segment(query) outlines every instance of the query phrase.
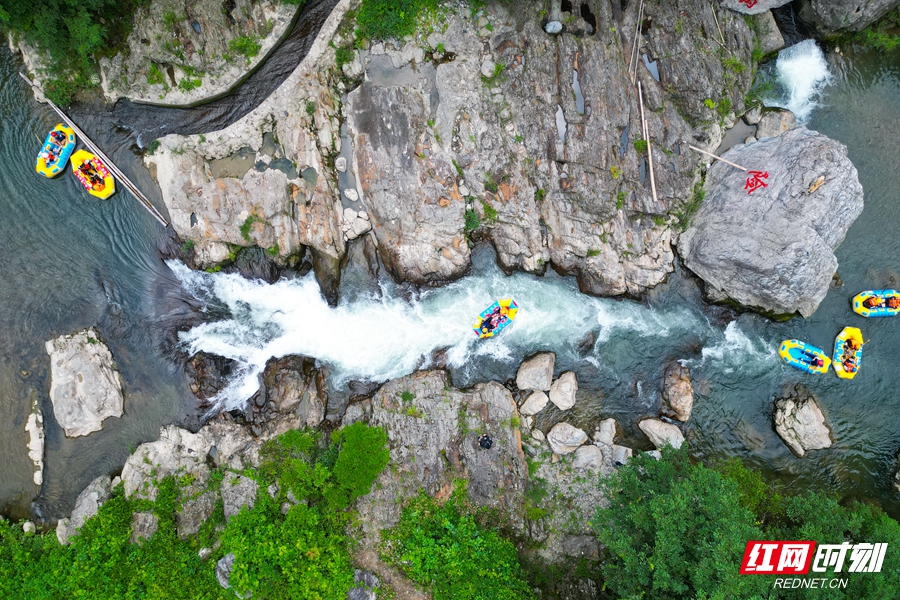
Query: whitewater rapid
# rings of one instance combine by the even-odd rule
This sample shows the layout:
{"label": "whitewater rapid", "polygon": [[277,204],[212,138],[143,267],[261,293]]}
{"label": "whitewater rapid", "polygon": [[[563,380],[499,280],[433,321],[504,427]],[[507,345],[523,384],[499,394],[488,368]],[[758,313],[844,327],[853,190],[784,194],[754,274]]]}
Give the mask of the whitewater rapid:
{"label": "whitewater rapid", "polygon": [[774,82],[774,93],[763,100],[767,106],[784,108],[793,112],[800,124],[805,124],[811,114],[819,105],[825,87],[831,83],[833,78],[823,53],[814,40],[808,39],[780,51],[775,62]]}
{"label": "whitewater rapid", "polygon": [[[748,347],[736,326],[721,331],[711,325],[699,311],[685,306],[657,309],[638,302],[589,297],[579,293],[573,282],[560,278],[543,278],[521,273],[506,277],[495,265],[440,289],[428,290],[411,300],[396,293],[391,285],[382,285],[381,295],[366,295],[328,307],[313,276],[267,283],[233,274],[192,271],[179,261],[167,262],[186,290],[207,305],[219,303],[228,309],[231,318],[200,325],[178,335],[188,354],[203,351],[235,360],[238,366],[228,385],[213,401],[220,410],[240,408],[259,388],[259,376],[269,358],[303,354],[331,367],[332,385],[339,388],[351,380],[386,381],[428,366],[434,351],[443,350],[449,369],[475,367],[481,358],[511,364],[538,350],[551,350],[574,361],[584,360],[600,368],[614,355],[650,353],[650,346],[670,345],[687,336],[701,336],[721,358],[731,354],[719,346]],[[516,321],[495,339],[479,340],[471,329],[475,316],[498,298],[512,297],[521,305]],[[587,353],[577,348],[587,334],[594,333],[594,343]]]}

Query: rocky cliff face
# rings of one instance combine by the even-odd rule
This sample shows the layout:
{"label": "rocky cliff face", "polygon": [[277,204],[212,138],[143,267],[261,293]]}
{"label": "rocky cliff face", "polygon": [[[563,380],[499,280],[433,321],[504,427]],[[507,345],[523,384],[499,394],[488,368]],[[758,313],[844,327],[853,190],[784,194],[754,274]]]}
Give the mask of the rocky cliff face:
{"label": "rocky cliff face", "polygon": [[226,92],[260,64],[268,53],[288,31],[300,5],[288,5],[275,0],[201,0],[193,2],[183,2],[176,0],[153,0],[145,6],[138,8],[134,16],[133,28],[126,41],[126,49],[112,57],[100,59],[103,92],[111,102],[123,97],[137,101],[170,105],[191,104]]}
{"label": "rocky cliff face", "polygon": [[[272,97],[240,122],[220,132],[189,138],[168,135],[148,162],[154,165],[176,232],[195,242],[202,267],[225,260],[231,246],[260,245],[283,259],[307,245],[335,269],[349,234],[344,212],[366,211],[383,262],[396,278],[419,283],[438,283],[460,277],[469,266],[471,238],[489,240],[497,249],[500,267],[541,273],[550,264],[560,272],[576,275],[584,292],[603,295],[638,294],[662,281],[673,268],[674,223],[690,195],[699,161],[683,147],[686,140],[713,148],[736,111],[740,113],[751,78],[750,57],[755,37],[742,16],[718,8],[718,28],[710,4],[687,2],[683,6],[647,5],[636,60],[636,79],[644,87],[645,109],[654,156],[657,199],[653,200],[644,144],[637,95],[628,71],[636,20],[634,11],[615,15],[607,2],[588,2],[588,15],[561,13],[542,18],[541,3],[491,4],[474,17],[467,8],[449,12],[440,26],[401,45],[370,43],[338,72],[333,52],[324,46],[326,40],[349,47],[352,21],[335,35],[348,2],[340,2],[306,60]],[[275,134],[279,152],[295,164],[297,173],[243,171],[229,178],[217,175],[214,160],[230,156],[245,145],[255,161],[271,165],[272,155],[262,151],[266,131]],[[542,25],[551,16],[567,22],[561,34],[547,35]],[[344,150],[338,132],[342,113],[352,148]],[[332,166],[349,157],[349,177]],[[658,82],[645,65],[644,57],[659,74]]]}
{"label": "rocky cliff face", "polygon": [[875,22],[887,13],[900,5],[900,0],[870,0],[863,2],[844,0],[801,0],[799,12],[802,19],[814,25],[818,32],[825,37],[833,36],[842,31],[858,31]]}

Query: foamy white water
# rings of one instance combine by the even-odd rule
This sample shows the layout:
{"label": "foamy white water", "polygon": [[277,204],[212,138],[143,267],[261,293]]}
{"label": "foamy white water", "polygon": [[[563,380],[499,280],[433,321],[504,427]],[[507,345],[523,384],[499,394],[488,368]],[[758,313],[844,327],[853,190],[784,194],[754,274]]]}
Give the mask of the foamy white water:
{"label": "foamy white water", "polygon": [[804,123],[812,111],[817,107],[822,91],[832,80],[824,55],[813,39],[809,39],[780,51],[776,63],[776,86],[781,94],[778,98],[766,98],[766,105],[785,108],[794,113],[800,123]]}
{"label": "foamy white water", "polygon": [[[295,354],[308,356],[330,365],[337,387],[355,378],[382,381],[408,374],[437,349],[447,349],[447,365],[454,369],[485,356],[511,364],[537,349],[548,349],[574,357],[576,345],[590,330],[598,334],[593,353],[586,360],[602,364],[605,352],[614,352],[618,344],[628,345],[630,350],[642,344],[661,344],[658,340],[702,331],[704,338],[717,335],[700,313],[684,307],[660,310],[637,303],[584,296],[573,286],[554,280],[521,274],[506,277],[495,267],[436,290],[430,290],[412,302],[391,295],[389,289],[379,298],[365,297],[330,308],[326,303],[313,276],[269,284],[232,274],[192,271],[176,260],[167,263],[189,293],[206,301],[216,298],[230,308],[233,318],[196,327],[179,335],[190,354],[202,351],[233,359],[240,365],[236,376],[214,401],[225,410],[239,408],[258,390],[258,377],[269,358]],[[476,315],[497,299],[512,296],[522,307],[515,322],[496,338],[478,341],[471,327]]]}
{"label": "foamy white water", "polygon": [[726,327],[724,331],[713,337],[719,339],[702,349],[701,358],[697,366],[702,366],[710,362],[717,363],[724,373],[730,373],[738,369],[745,373],[753,372],[747,368],[755,365],[760,368],[768,368],[779,362],[776,347],[759,338],[751,338],[740,327],[737,321],[731,321]]}

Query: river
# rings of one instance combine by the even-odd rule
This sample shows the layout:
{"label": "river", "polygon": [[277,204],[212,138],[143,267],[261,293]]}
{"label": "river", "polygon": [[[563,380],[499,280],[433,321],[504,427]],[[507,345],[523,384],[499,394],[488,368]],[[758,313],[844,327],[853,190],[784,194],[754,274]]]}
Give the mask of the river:
{"label": "river", "polygon": [[[814,316],[778,324],[751,313],[741,314],[703,302],[697,280],[680,269],[641,302],[593,298],[580,294],[571,278],[500,273],[489,248],[477,249],[471,274],[447,287],[409,294],[388,280],[365,282],[345,276],[339,306],[329,309],[311,276],[266,284],[223,273],[190,272],[177,262],[162,263],[156,250],[166,236],[137,204],[119,194],[107,204],[83,196],[68,176],[49,182],[33,177],[34,133],[45,131],[56,121],[14,81],[18,62],[2,52],[0,125],[7,141],[0,150],[5,161],[28,176],[28,186],[21,189],[18,177],[0,176],[0,212],[6,276],[0,291],[0,328],[8,334],[1,344],[6,359],[0,375],[0,449],[11,459],[0,466],[0,504],[22,511],[33,494],[23,428],[32,389],[39,395],[47,424],[47,466],[40,504],[49,515],[65,514],[78,491],[96,474],[116,470],[134,444],[154,438],[161,423],[190,420],[196,412],[184,376],[161,349],[160,326],[185,318],[193,304],[227,306],[233,317],[183,332],[184,345],[238,359],[243,368],[220,399],[224,408],[238,406],[255,388],[256,374],[268,357],[301,352],[330,365],[333,385],[340,387],[353,378],[381,380],[411,372],[436,350],[443,349],[455,385],[466,386],[487,379],[509,380],[524,356],[542,349],[558,352],[557,368],[577,371],[580,384],[578,403],[564,419],[591,430],[600,417],[615,416],[625,428],[625,444],[647,448],[635,422],[657,409],[662,370],[672,360],[683,360],[692,368],[696,394],[693,417],[687,429],[693,452],[704,459],[737,456],[794,489],[813,487],[878,501],[896,517],[900,508],[888,485],[900,439],[900,404],[892,401],[900,380],[893,358],[900,355],[899,320],[865,320],[849,311],[849,298],[862,289],[898,286],[892,232],[900,223],[891,192],[899,186],[900,172],[890,164],[900,142],[887,131],[900,114],[900,53],[828,57],[831,79],[816,106],[812,89],[802,100],[809,108],[808,125],[846,144],[866,192],[866,208],[837,252],[844,286],[832,289]],[[52,420],[44,343],[50,336],[97,324],[119,363],[127,392],[124,418],[105,421],[103,432],[68,441]],[[797,460],[772,430],[773,397],[786,385],[802,381],[816,393],[834,431],[834,447]],[[860,326],[869,342],[860,375],[852,381],[806,375],[780,364],[775,350],[782,339],[796,336],[826,348],[844,325]],[[513,295],[523,308],[514,326],[495,339],[478,343],[469,328],[472,316],[498,296]],[[123,158],[127,172],[147,179],[136,158],[127,159],[134,137],[123,134],[108,142]],[[564,417],[554,408],[538,420],[543,428]],[[594,345],[579,344],[587,333],[594,334]],[[813,52],[799,61],[819,61]]]}

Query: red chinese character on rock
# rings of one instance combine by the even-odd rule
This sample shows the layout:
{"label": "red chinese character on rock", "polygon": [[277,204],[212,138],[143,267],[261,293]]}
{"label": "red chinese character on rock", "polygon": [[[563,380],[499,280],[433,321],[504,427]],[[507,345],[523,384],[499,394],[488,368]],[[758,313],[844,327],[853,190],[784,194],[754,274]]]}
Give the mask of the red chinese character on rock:
{"label": "red chinese character on rock", "polygon": [[746,5],[748,9],[753,7],[757,4],[757,0],[739,0],[739,3],[745,4]]}
{"label": "red chinese character on rock", "polygon": [[748,191],[748,195],[762,187],[767,187],[767,184],[760,179],[767,179],[769,175],[768,172],[756,171],[752,170],[747,172],[751,175],[747,179],[744,189]]}

